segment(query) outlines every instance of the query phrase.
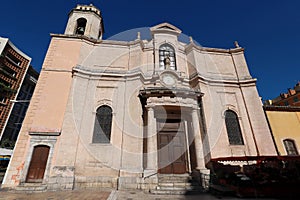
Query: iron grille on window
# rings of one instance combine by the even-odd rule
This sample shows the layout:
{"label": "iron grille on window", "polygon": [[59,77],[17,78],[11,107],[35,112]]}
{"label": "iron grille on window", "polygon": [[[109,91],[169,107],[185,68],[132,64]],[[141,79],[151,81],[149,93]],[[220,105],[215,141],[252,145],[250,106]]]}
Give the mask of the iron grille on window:
{"label": "iron grille on window", "polygon": [[232,145],[244,145],[243,140],[239,123],[238,118],[236,113],[230,110],[226,110],[228,111],[225,111],[225,122],[228,136],[229,140],[229,143]]}
{"label": "iron grille on window", "polygon": [[170,69],[175,70],[176,70],[176,63],[175,56],[175,52],[172,46],[171,46],[167,44],[164,44],[160,46],[159,51],[159,60],[160,70],[162,70],[166,69],[166,66],[165,63],[168,56],[170,64]]}
{"label": "iron grille on window", "polygon": [[108,106],[102,106],[97,109],[97,110],[94,128],[93,141],[91,142],[96,143],[110,143],[111,132],[112,120],[112,109]]}
{"label": "iron grille on window", "polygon": [[295,144],[293,140],[289,139],[286,139],[282,142],[284,142],[285,150],[286,148],[287,155],[298,155],[298,152]]}

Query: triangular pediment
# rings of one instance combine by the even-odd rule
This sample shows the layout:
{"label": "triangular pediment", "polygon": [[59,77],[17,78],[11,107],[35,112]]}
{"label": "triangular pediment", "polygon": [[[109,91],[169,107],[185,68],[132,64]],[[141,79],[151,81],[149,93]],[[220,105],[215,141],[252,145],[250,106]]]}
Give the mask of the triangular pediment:
{"label": "triangular pediment", "polygon": [[165,26],[158,28],[161,29],[167,29],[175,31],[175,29],[174,29],[169,26]]}
{"label": "triangular pediment", "polygon": [[181,30],[173,25],[166,22],[164,23],[162,23],[150,28],[151,32],[154,33],[158,32],[162,33],[160,32],[172,33],[178,35],[182,32]]}

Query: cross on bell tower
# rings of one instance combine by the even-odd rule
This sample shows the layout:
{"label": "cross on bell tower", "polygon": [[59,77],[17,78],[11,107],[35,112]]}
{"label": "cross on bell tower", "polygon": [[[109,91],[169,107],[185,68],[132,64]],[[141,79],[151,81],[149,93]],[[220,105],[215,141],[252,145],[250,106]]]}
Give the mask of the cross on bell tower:
{"label": "cross on bell tower", "polygon": [[69,13],[69,17],[67,25],[65,31],[64,35],[77,35],[81,36],[82,35],[91,38],[99,40],[100,39],[101,41],[104,30],[103,19],[100,10],[93,5],[91,4],[89,5],[78,5]]}

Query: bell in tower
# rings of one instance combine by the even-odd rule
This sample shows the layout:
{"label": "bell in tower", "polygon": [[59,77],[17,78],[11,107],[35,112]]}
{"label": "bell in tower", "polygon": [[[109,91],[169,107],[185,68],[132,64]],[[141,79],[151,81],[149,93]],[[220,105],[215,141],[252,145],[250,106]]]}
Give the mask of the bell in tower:
{"label": "bell in tower", "polygon": [[87,20],[84,18],[80,18],[77,20],[77,24],[76,33],[74,34],[80,35],[84,35],[85,30],[86,26],[86,24]]}
{"label": "bell in tower", "polygon": [[65,32],[64,34],[67,35],[71,35],[86,36],[86,37],[98,40],[102,39],[102,35],[104,31],[103,20],[100,10],[93,5],[91,4],[89,5],[77,5],[76,8],[72,9],[70,13],[69,12],[69,17]]}

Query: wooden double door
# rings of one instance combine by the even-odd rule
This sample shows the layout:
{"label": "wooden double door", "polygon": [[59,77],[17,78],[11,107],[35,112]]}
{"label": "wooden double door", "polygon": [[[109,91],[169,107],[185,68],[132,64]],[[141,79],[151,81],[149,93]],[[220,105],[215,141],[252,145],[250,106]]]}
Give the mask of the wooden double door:
{"label": "wooden double door", "polygon": [[186,140],[184,123],[179,120],[174,119],[172,120],[163,121],[158,119],[157,122],[157,128],[158,134],[157,132],[158,152],[158,169],[159,167],[158,173],[165,174],[182,174],[188,171],[187,163]]}

